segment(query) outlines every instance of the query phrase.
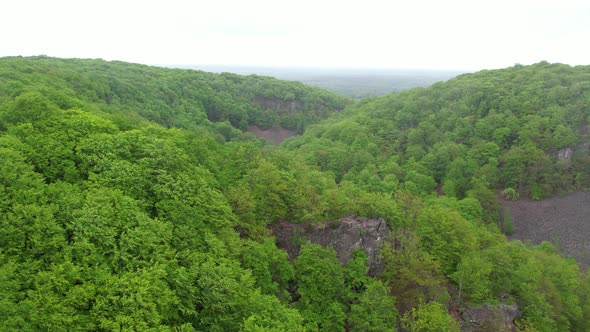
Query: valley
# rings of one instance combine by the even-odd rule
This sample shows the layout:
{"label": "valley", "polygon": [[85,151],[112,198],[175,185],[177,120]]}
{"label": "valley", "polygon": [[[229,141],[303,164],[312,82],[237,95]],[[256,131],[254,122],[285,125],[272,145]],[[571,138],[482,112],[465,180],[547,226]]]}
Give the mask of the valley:
{"label": "valley", "polygon": [[[588,204],[590,181],[590,157],[587,152],[587,125],[590,121],[590,67],[544,62],[459,75],[443,82],[359,100],[296,82],[255,75],[219,74],[189,69],[170,69],[116,61],[35,57],[0,57],[0,331],[40,330],[147,331],[457,331],[516,329],[527,331],[590,331],[590,275],[587,269]],[[514,231],[509,238],[503,209],[510,208]],[[499,188],[511,201],[498,201]]]}

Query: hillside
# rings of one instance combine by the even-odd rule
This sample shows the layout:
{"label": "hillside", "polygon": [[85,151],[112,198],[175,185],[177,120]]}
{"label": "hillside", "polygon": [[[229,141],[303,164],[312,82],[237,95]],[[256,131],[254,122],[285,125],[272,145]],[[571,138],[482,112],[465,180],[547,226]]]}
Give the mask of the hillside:
{"label": "hillside", "polygon": [[[307,131],[305,136],[291,141],[287,146],[325,171],[331,171],[338,181],[350,179],[360,185],[384,186],[384,177],[393,172],[401,183],[412,181],[416,192],[428,193],[436,188],[447,196],[462,198],[477,186],[489,188],[512,188],[521,194],[537,199],[590,186],[588,149],[577,148],[578,153],[574,153],[574,148],[587,140],[585,132],[590,113],[590,67],[573,67],[557,64],[540,63],[532,66],[511,68],[463,75],[427,89],[415,89],[359,103],[344,115],[335,117]],[[560,149],[573,149],[568,158],[557,159]],[[330,160],[341,160],[337,164]]]}
{"label": "hillside", "polygon": [[[572,67],[543,63],[461,76],[448,82],[352,104],[350,100],[315,88],[268,78],[147,67],[118,61],[36,58],[0,58],[0,221],[0,331],[42,330],[273,331],[393,331],[397,330],[454,331],[499,326],[495,313],[510,307],[509,328],[544,331],[589,331],[590,279],[574,260],[566,259],[549,242],[534,246],[505,239],[496,194],[498,186],[535,198],[588,186],[588,158],[579,150],[566,160],[557,160],[558,150],[576,145],[584,135],[576,131],[588,123],[589,100],[588,67]],[[242,133],[246,125],[291,127],[306,132],[276,147]],[[346,252],[347,262],[341,263],[342,253],[319,244],[333,243],[344,234],[357,250]],[[289,253],[278,248],[270,230],[288,239]],[[464,318],[486,310],[493,317],[474,322]],[[281,232],[280,227],[290,227],[294,233]],[[516,307],[521,314],[513,321]]]}
{"label": "hillside", "polygon": [[243,76],[228,73],[215,74],[192,70],[174,70],[135,64],[99,60],[59,59],[40,56],[29,58],[14,57],[1,59],[3,65],[0,74],[0,101],[19,95],[26,91],[42,93],[52,102],[63,108],[70,108],[83,106],[130,118],[136,115],[167,127],[191,128],[207,119],[213,122],[228,122],[237,129],[246,130],[249,125],[257,125],[263,129],[278,126],[301,132],[305,126],[342,109],[351,103],[350,99],[296,82],[280,81],[272,78],[253,75]]}

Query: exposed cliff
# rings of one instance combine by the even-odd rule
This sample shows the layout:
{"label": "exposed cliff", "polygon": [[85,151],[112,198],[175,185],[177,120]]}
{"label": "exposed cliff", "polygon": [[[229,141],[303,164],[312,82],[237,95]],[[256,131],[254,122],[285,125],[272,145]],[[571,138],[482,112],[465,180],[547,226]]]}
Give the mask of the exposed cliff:
{"label": "exposed cliff", "polygon": [[389,232],[385,221],[381,219],[371,219],[356,217],[346,217],[335,221],[322,223],[317,225],[301,224],[292,223],[284,221],[271,225],[271,230],[277,239],[277,245],[288,252],[291,259],[297,258],[302,240],[306,240],[324,246],[332,246],[335,250],[340,261],[345,265],[352,256],[352,253],[355,249],[360,248],[364,249],[368,257],[369,271],[369,275],[376,275],[382,270],[382,266],[379,256],[379,249],[383,241]]}
{"label": "exposed cliff", "polygon": [[277,98],[272,98],[261,96],[255,96],[253,100],[254,103],[264,108],[284,112],[291,112],[300,111],[304,109],[304,103],[298,100],[285,100]]}

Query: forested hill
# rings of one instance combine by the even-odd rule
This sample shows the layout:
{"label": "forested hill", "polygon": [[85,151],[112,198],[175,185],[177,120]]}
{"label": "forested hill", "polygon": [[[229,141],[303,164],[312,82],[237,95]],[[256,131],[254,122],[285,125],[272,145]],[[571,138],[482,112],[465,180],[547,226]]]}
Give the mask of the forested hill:
{"label": "forested hill", "polygon": [[111,113],[124,113],[128,118],[135,114],[168,127],[188,128],[200,124],[206,119],[215,122],[228,121],[233,126],[242,130],[253,124],[265,129],[275,125],[301,132],[307,124],[316,122],[334,112],[341,111],[351,100],[336,94],[295,82],[281,81],[273,78],[253,75],[242,76],[229,73],[215,74],[192,70],[168,69],[114,61],[52,58],[41,56],[24,58],[12,57],[0,59],[0,102],[26,92],[39,93],[62,108],[89,106]]}
{"label": "forested hill", "polygon": [[[345,331],[456,331],[460,328],[517,329],[531,331],[590,331],[590,278],[574,260],[563,258],[555,247],[547,243],[535,246],[505,239],[497,206],[496,188],[510,186],[509,197],[528,193],[534,197],[588,185],[583,139],[588,118],[588,67],[541,64],[462,76],[445,83],[365,101],[335,114],[279,147],[266,144],[223,123],[210,122],[227,119],[241,130],[244,123],[288,125],[292,119],[299,129],[348,104],[349,100],[317,89],[273,79],[155,68],[126,63],[42,58],[0,58],[0,331]],[[268,227],[310,222],[309,230],[338,227],[339,217],[351,223],[369,218],[376,225],[388,225],[387,239],[371,255],[380,258],[379,274],[369,277],[366,251],[354,251],[347,263],[341,264],[334,249],[322,247],[295,235],[291,240],[299,255],[291,261],[270,235]],[[575,147],[572,158],[557,161],[556,152],[565,147]],[[518,308],[520,315],[505,322],[502,313],[505,307]],[[467,313],[483,311],[489,318],[474,322]]]}
{"label": "forested hill", "polygon": [[[392,184],[384,178],[394,173],[404,187],[416,193],[428,193],[436,189],[447,196],[465,198],[470,190],[506,188],[537,199],[578,189],[590,189],[590,163],[588,147],[583,144],[590,142],[588,127],[590,112],[590,67],[577,67],[543,62],[530,66],[517,66],[505,69],[463,75],[444,83],[438,83],[430,88],[419,88],[362,102],[349,112],[308,130],[305,136],[291,141],[289,147],[323,170],[332,172],[338,180],[349,180],[368,189],[390,191]],[[566,148],[571,148],[570,153],[564,153]]]}

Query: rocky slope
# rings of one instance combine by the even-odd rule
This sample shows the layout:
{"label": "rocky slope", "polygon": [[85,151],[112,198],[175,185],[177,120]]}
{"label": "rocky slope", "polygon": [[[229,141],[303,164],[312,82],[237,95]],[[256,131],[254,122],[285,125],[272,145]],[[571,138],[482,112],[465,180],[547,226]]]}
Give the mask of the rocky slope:
{"label": "rocky slope", "polygon": [[539,201],[523,198],[517,201],[500,200],[502,205],[509,210],[514,224],[515,231],[511,238],[538,244],[544,241],[548,241],[557,247],[564,255],[575,257],[584,268],[590,265],[590,245],[587,240],[590,235],[590,192],[578,191],[562,197],[555,197]]}

